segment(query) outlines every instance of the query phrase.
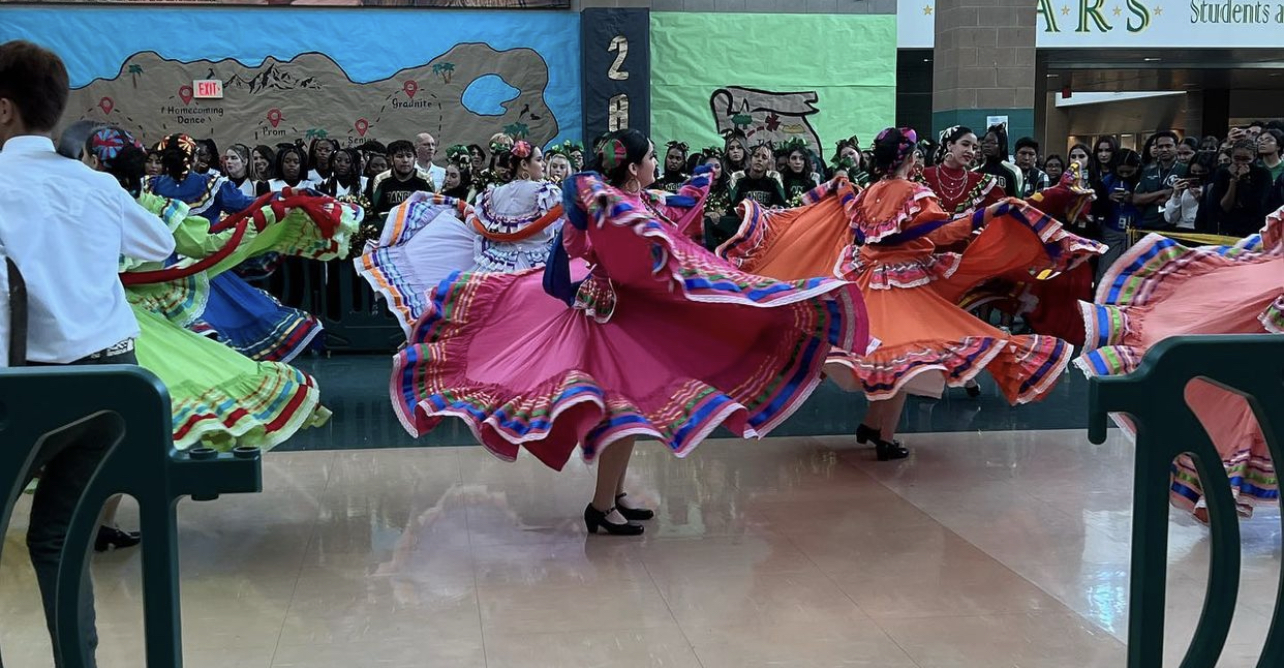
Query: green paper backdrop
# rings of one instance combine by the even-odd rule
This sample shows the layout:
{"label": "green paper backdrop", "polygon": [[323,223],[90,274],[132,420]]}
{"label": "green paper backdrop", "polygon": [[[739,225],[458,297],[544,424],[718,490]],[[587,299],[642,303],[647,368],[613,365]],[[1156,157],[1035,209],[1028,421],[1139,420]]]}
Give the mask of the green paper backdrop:
{"label": "green paper backdrop", "polygon": [[738,125],[751,135],[751,144],[763,138],[778,142],[796,136],[814,143],[818,137],[827,161],[837,140],[855,134],[869,147],[875,134],[895,121],[896,49],[896,18],[892,15],[837,15],[652,12],[651,21],[652,136],[657,146],[674,139],[690,143],[693,148],[722,143],[718,131]]}

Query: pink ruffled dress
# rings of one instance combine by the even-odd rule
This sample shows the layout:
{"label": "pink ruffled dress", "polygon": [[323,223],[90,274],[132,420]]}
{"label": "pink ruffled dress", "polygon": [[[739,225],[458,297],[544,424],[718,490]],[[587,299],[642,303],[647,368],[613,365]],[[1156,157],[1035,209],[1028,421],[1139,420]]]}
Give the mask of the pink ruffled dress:
{"label": "pink ruffled dress", "polygon": [[[1148,349],[1168,337],[1186,335],[1284,333],[1284,209],[1269,216],[1262,231],[1234,245],[1188,248],[1161,235],[1151,234],[1123,254],[1103,277],[1094,303],[1080,303],[1086,334],[1084,354],[1074,363],[1089,376],[1125,374],[1136,369]],[[1251,516],[1253,503],[1279,501],[1278,479],[1262,430],[1244,398],[1203,381],[1194,381],[1186,390],[1187,401],[1221,455],[1241,516]],[[1191,458],[1183,456],[1173,463],[1171,501],[1175,506],[1192,511],[1204,496]],[[1132,437],[1136,428],[1121,415],[1115,421]]]}
{"label": "pink ruffled dress", "polygon": [[[679,457],[687,454],[719,424],[744,437],[765,435],[797,409],[816,387],[831,346],[865,349],[869,335],[858,290],[851,284],[829,277],[782,281],[746,274],[713,256],[684,235],[675,223],[693,213],[655,205],[649,196],[627,195],[586,174],[567,181],[565,205],[573,224],[563,228],[565,252],[576,261],[553,257],[546,272],[453,275],[432,290],[427,308],[414,327],[408,346],[396,356],[390,387],[394,409],[408,431],[417,436],[435,427],[445,416],[461,418],[485,447],[501,458],[513,461],[523,447],[553,469],[561,469],[579,444],[587,461],[619,439],[635,436],[660,440]],[[577,280],[556,298],[545,291],[546,278],[556,294],[558,270]]]}

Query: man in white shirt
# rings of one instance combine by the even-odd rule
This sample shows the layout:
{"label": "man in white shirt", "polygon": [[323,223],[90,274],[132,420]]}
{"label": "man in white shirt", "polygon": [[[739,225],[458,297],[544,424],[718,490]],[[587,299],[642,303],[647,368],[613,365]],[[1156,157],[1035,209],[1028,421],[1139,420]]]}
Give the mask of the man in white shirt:
{"label": "man in white shirt", "polygon": [[[133,342],[140,332],[117,275],[120,255],[160,262],[173,253],[174,239],[160,219],[139,206],[113,177],[56,154],[51,135],[64,110],[69,95],[68,74],[58,55],[25,40],[0,44],[0,208],[0,241],[26,281],[28,298],[28,363],[44,365],[134,364]],[[57,666],[63,666],[54,620],[55,584],[71,513],[103,456],[118,434],[104,421],[89,420],[53,434],[43,442],[31,470],[45,469],[32,504],[27,544],[41,592]],[[92,595],[87,571],[80,612],[88,630],[89,668],[96,666],[92,653],[97,644]]]}
{"label": "man in white shirt", "polygon": [[425,132],[417,135],[415,140],[416,160],[416,168],[427,176],[423,177],[435,186],[438,191],[445,181],[445,168],[438,166],[432,162],[437,150],[437,140],[429,133]]}

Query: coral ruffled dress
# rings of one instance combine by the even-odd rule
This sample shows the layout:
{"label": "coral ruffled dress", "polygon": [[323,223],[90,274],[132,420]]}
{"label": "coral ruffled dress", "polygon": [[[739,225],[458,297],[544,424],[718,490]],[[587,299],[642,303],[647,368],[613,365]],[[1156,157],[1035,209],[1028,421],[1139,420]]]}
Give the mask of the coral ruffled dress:
{"label": "coral ruffled dress", "polygon": [[[1010,402],[1021,403],[1037,399],[1054,386],[1073,352],[1063,340],[1044,336],[1012,336],[977,319],[956,305],[963,295],[985,281],[996,278],[1027,281],[1040,272],[1066,271],[1099,251],[1094,244],[1065,232],[1058,222],[1016,199],[956,220],[942,210],[930,188],[901,179],[884,180],[859,193],[841,178],[810,192],[803,208],[770,212],[748,202],[742,210],[745,221],[739,233],[718,250],[743,270],[787,280],[826,271],[859,284],[871,321],[871,335],[881,343],[869,354],[852,351],[831,355],[831,376],[842,386],[863,391],[871,399],[888,399],[901,390],[938,397],[945,385],[958,386],[988,369]],[[963,254],[938,250],[970,240]]]}
{"label": "coral ruffled dress", "polygon": [[[513,460],[523,447],[553,469],[562,469],[578,443],[588,461],[612,443],[633,436],[656,438],[682,457],[720,424],[743,436],[763,436],[789,416],[817,386],[831,345],[864,350],[869,339],[859,294],[853,285],[830,277],[780,281],[743,273],[711,255],[683,234],[647,197],[622,193],[585,174],[567,181],[564,204],[572,224],[563,228],[563,249],[577,259],[572,265],[564,254],[550,259],[546,294],[544,271],[453,275],[434,289],[405,349],[396,356],[391,382],[392,405],[405,427],[414,435],[423,434],[448,416],[462,418],[482,444],[502,459]],[[559,293],[559,271],[582,281]]]}
{"label": "coral ruffled dress", "polygon": [[[1234,245],[1189,248],[1160,235],[1150,234],[1120,257],[1104,276],[1094,304],[1081,304],[1087,344],[1076,365],[1089,375],[1126,374],[1136,369],[1148,349],[1171,335],[1284,333],[1284,209],[1269,216],[1263,231]],[[1241,516],[1250,516],[1254,502],[1279,502],[1277,475],[1261,429],[1246,401],[1240,396],[1199,380],[1187,387],[1186,399],[1221,454]],[[1185,455],[1174,462],[1171,491],[1172,504],[1191,511],[1203,494],[1193,462]],[[1120,415],[1115,419],[1130,436],[1135,436],[1134,426]]]}

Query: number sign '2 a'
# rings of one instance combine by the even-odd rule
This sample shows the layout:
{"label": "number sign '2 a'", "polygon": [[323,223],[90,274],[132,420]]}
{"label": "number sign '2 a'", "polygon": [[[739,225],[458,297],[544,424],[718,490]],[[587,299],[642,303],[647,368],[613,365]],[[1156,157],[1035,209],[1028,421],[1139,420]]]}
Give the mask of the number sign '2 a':
{"label": "number sign '2 a'", "polygon": [[581,13],[584,138],[587,144],[604,132],[632,128],[649,134],[650,106],[649,9],[632,9],[589,8]]}

